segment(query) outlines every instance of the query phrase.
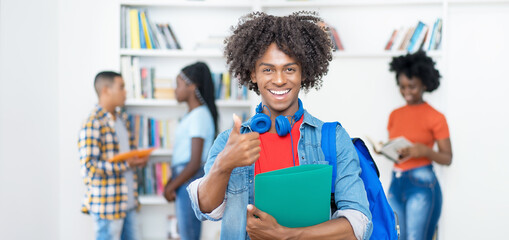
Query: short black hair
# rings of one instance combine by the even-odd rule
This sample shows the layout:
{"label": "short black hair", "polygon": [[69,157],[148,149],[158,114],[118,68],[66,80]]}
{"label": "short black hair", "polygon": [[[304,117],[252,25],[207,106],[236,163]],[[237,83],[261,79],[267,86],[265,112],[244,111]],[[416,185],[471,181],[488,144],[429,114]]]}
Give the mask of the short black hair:
{"label": "short black hair", "polygon": [[232,28],[233,34],[225,39],[225,48],[224,53],[229,65],[229,70],[238,80],[240,84],[245,86],[259,94],[259,90],[257,85],[251,81],[251,74],[255,67],[256,62],[265,52],[271,43],[275,43],[279,49],[289,56],[296,59],[302,68],[302,77],[301,88],[307,91],[311,88],[320,89],[322,82],[322,77],[327,74],[329,63],[332,59],[332,43],[327,32],[327,28],[319,25],[322,21],[318,16],[316,12],[300,11],[287,16],[279,17],[260,12],[251,13],[240,18],[237,26]]}
{"label": "short black hair", "polygon": [[99,72],[95,77],[94,84],[95,90],[98,96],[99,96],[102,88],[105,87],[110,87],[113,85],[115,76],[116,77],[123,77],[119,73],[111,71],[101,71],[103,72]]}
{"label": "short black hair", "polygon": [[431,92],[437,89],[440,84],[439,80],[441,76],[439,72],[435,67],[435,62],[429,57],[428,57],[424,51],[419,51],[412,54],[409,53],[405,55],[396,57],[393,58],[390,64],[390,71],[396,72],[396,81],[399,86],[398,78],[400,74],[405,74],[409,78],[415,77],[419,78],[425,87],[427,92]]}

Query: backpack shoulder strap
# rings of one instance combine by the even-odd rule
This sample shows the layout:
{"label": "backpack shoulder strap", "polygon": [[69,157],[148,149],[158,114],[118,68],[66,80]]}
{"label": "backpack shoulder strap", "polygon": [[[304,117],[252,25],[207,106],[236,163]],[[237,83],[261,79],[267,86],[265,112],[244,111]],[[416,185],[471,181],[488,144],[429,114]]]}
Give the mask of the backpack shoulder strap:
{"label": "backpack shoulder strap", "polygon": [[325,158],[333,168],[332,171],[332,176],[331,193],[335,193],[335,184],[337,169],[336,154],[336,129],[337,125],[342,125],[338,122],[327,122],[322,125],[321,145]]}

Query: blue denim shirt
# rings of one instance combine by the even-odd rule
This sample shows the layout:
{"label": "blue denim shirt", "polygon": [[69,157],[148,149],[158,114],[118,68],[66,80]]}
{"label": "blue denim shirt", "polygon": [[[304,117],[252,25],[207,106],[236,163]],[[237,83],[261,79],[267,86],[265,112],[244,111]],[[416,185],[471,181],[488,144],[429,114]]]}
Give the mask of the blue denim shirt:
{"label": "blue denim shirt", "polygon": [[[341,210],[351,209],[356,210],[364,214],[370,221],[367,227],[364,235],[364,239],[369,239],[372,228],[370,209],[363,183],[360,177],[361,171],[357,154],[349,136],[345,130],[339,125],[336,130],[337,156],[337,176],[335,186],[335,197],[337,208]],[[254,164],[249,166],[235,168],[231,174],[227,188],[225,199],[226,205],[222,220],[221,235],[221,239],[249,239],[246,230],[246,205],[254,203]],[[301,165],[312,164],[328,164],[321,149],[321,129],[323,122],[309,114],[305,110],[303,122],[300,127],[300,138],[298,144],[298,152],[299,160]],[[209,153],[208,159],[204,167],[205,175],[208,174],[217,156],[224,148],[228,140],[231,129],[221,133],[216,139]],[[200,211],[198,203],[192,200],[192,206],[197,217],[201,220],[206,220],[217,221],[221,219],[215,219]],[[251,132],[250,120],[242,124],[240,132],[245,133]]]}

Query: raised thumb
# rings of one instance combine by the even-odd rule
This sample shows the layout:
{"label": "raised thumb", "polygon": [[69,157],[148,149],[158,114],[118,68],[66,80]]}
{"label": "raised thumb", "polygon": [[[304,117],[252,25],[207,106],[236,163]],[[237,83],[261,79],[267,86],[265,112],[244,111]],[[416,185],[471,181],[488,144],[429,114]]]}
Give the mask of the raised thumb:
{"label": "raised thumb", "polygon": [[234,124],[233,126],[232,133],[240,134],[241,121],[239,117],[234,113],[233,116],[233,120]]}

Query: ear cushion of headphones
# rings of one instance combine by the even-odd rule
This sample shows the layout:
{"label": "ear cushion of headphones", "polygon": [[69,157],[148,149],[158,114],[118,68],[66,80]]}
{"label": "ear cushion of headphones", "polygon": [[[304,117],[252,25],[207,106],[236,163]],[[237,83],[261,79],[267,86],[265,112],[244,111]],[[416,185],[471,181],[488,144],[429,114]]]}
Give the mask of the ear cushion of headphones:
{"label": "ear cushion of headphones", "polygon": [[269,116],[265,114],[261,113],[257,113],[251,120],[251,122],[250,126],[252,130],[261,134],[266,132],[270,129],[271,125],[271,120]]}
{"label": "ear cushion of headphones", "polygon": [[276,117],[275,122],[276,131],[278,134],[278,135],[282,137],[287,135],[291,130],[291,125],[288,119],[284,116],[280,115],[281,116]]}

